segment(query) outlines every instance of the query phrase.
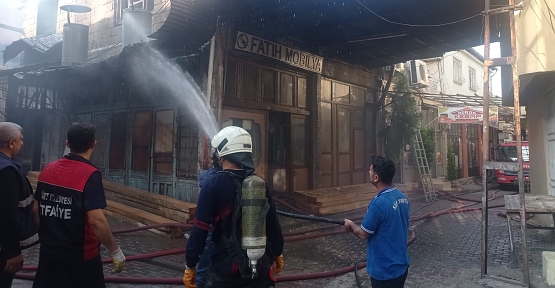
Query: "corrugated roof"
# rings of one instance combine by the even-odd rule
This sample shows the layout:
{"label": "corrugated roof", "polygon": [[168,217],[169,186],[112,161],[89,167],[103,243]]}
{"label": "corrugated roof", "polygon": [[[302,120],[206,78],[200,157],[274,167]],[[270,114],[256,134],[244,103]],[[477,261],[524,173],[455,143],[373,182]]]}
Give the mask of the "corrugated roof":
{"label": "corrugated roof", "polygon": [[24,38],[13,42],[7,46],[4,52],[3,57],[4,64],[15,57],[22,52],[28,49],[31,49],[41,53],[45,53],[52,49],[61,49],[61,44],[63,40],[63,34],[51,34],[49,35],[43,35],[34,37]]}

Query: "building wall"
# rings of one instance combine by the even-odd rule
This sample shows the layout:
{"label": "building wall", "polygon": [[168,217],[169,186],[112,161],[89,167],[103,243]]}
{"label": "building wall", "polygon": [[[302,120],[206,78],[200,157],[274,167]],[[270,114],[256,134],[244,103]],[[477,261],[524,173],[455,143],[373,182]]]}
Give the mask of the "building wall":
{"label": "building wall", "polygon": [[553,48],[555,45],[555,33],[553,33],[553,25],[549,16],[550,10],[555,10],[555,3],[552,1],[523,0],[523,10],[519,12],[517,17],[515,17],[518,58],[518,69],[520,75],[531,73],[549,71],[555,70],[555,60]]}
{"label": "building wall", "polygon": [[[57,6],[72,4],[82,5],[92,8],[91,12],[79,14],[73,12],[70,17],[71,22],[89,26],[89,50],[103,47],[119,43],[121,39],[122,25],[116,21],[116,11],[114,10],[118,2],[127,2],[127,0],[58,0]],[[37,36],[37,22],[38,14],[44,12],[39,10],[39,1],[28,1],[25,5],[23,23],[24,37],[30,37]],[[171,4],[169,0],[153,0],[153,22],[152,33],[160,28],[167,17]],[[57,9],[56,22],[56,33],[63,33],[63,24],[67,23],[67,12]]]}
{"label": "building wall", "polygon": [[[483,63],[469,52],[465,50],[444,53],[444,57],[425,60],[427,64],[430,87],[430,93],[437,93],[441,92],[445,94],[449,94],[454,95],[458,94],[463,95],[483,95],[482,87],[483,77]],[[475,85],[471,85],[469,68],[472,68],[476,72]],[[454,63],[455,59],[460,61],[461,64],[458,69],[459,73],[455,75]],[[460,75],[460,77],[455,77],[456,75]]]}
{"label": "building wall", "polygon": [[545,103],[546,99],[541,99],[541,96],[536,96],[537,101],[532,101],[528,108],[528,120],[532,123],[537,123],[537,125],[530,125],[529,129],[530,163],[530,169],[532,193],[537,194],[548,194],[547,189],[549,181],[549,171],[548,160],[545,156],[548,150],[547,141],[547,125],[545,111]]}

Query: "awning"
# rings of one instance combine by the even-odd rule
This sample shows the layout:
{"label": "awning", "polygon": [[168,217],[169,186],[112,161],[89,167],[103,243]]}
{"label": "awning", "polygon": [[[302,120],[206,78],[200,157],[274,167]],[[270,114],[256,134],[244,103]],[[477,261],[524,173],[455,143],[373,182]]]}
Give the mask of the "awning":
{"label": "awning", "polygon": [[[484,9],[484,0],[437,0],[417,1],[395,0],[318,0],[300,0],[292,1],[270,0],[261,1],[247,0],[224,1],[220,0],[171,0],[170,13],[161,28],[150,37],[184,47],[186,53],[190,53],[208,41],[213,35],[217,25],[232,24],[236,29],[263,38],[275,40],[327,58],[332,58],[369,67],[381,67],[414,59],[422,59],[440,56],[445,52],[476,46],[482,43],[483,19],[481,13]],[[498,29],[497,25],[492,25],[492,41],[497,41]],[[493,5],[507,4],[502,0],[492,0]]]}
{"label": "awning", "polygon": [[22,52],[29,49],[43,54],[50,53],[56,53],[61,55],[63,36],[62,34],[51,34],[49,35],[45,35],[33,37],[25,38],[15,41],[8,45],[5,50],[3,56],[3,62],[4,64],[15,57]]}

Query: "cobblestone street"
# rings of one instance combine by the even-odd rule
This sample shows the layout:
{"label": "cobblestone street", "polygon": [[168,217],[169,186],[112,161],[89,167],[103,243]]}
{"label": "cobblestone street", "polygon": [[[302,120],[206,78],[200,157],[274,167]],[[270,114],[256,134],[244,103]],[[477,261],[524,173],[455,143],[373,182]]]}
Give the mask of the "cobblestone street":
{"label": "cobblestone street", "polygon": [[[416,241],[410,246],[409,251],[412,262],[406,286],[411,288],[420,287],[513,287],[511,284],[480,278],[480,252],[481,210],[472,212],[448,214],[411,223],[412,229],[416,234]],[[303,274],[333,270],[352,265],[358,259],[365,260],[366,248],[364,242],[349,233],[303,241],[286,243],[284,255],[286,265],[281,275]],[[506,219],[496,215],[504,208],[494,208],[489,211],[490,226],[489,235],[489,254],[488,265],[490,274],[520,280],[522,276],[519,266],[520,258],[520,228],[518,222],[513,222],[514,239],[517,249],[515,257],[511,256]],[[181,278],[184,265],[184,254],[141,261],[130,261],[121,276],[176,278]],[[184,247],[186,242],[185,238],[171,239],[146,231],[116,236],[127,256],[144,253]],[[303,281],[279,283],[278,287],[306,288],[317,287],[356,287],[354,272],[336,277]],[[441,199],[430,205],[425,202],[422,192],[415,191],[407,194],[410,200],[413,216],[422,215],[456,206],[461,204]],[[326,226],[336,230],[342,229],[328,224],[315,224],[281,217],[284,234]],[[541,251],[530,250],[530,270],[535,287],[542,287],[541,274]],[[532,246],[551,246],[555,243],[553,234],[536,230],[529,230],[529,241]],[[26,265],[37,264],[38,247],[25,251]],[[107,287],[183,287],[179,285],[145,285],[108,283]],[[359,210],[332,216],[338,219],[359,217],[364,215],[365,209]],[[370,287],[369,278],[364,268],[358,272],[363,287]],[[129,225],[110,218],[113,230],[129,227]],[[14,287],[31,287],[31,281],[16,280]],[[479,200],[481,193],[470,193],[463,197]],[[490,202],[490,206],[503,204],[503,197]],[[110,275],[111,265],[105,265],[105,275]],[[501,192],[494,194],[498,197],[514,192]],[[103,250],[103,256],[108,255]]]}

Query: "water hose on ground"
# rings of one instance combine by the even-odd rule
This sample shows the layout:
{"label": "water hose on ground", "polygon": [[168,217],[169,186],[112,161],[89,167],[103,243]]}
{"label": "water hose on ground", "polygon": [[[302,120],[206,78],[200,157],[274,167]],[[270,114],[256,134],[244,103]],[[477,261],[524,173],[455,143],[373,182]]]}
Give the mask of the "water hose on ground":
{"label": "water hose on ground", "polygon": [[[280,276],[276,277],[277,282],[282,282],[315,279],[335,276],[358,270],[356,269],[366,267],[366,261],[356,265],[330,271],[304,274],[290,275]],[[182,284],[182,278],[162,278],[140,277],[110,276],[105,276],[105,282],[110,283],[152,284]],[[415,221],[435,217],[446,214],[468,212],[481,210],[481,207],[473,208],[462,208],[468,206],[464,203],[462,207],[454,208],[450,208],[420,216],[411,217],[410,221]],[[174,249],[143,254],[128,256],[126,260],[131,261],[185,253],[185,248]],[[115,234],[121,234],[157,228],[168,227],[191,228],[192,224],[174,223],[151,225],[126,229],[112,232]],[[330,231],[330,232],[307,235],[302,235],[285,238],[285,242],[292,242],[346,233],[346,231]],[[326,220],[321,222],[339,224],[343,225],[343,220],[334,220],[320,217],[306,216],[300,219],[313,220],[311,219]],[[17,279],[30,280],[34,280],[34,273],[20,273],[15,274]],[[413,243],[416,237],[415,231],[409,230],[409,236],[407,245]],[[38,266],[25,266],[23,270],[36,270]],[[317,231],[325,229],[329,229],[329,227],[321,227],[311,231]],[[488,208],[495,208],[502,207],[505,205],[496,205]],[[111,262],[110,258],[105,258],[103,262]],[[283,212],[282,215],[292,213]],[[475,199],[469,201],[478,202]],[[361,218],[354,220],[363,220]]]}

